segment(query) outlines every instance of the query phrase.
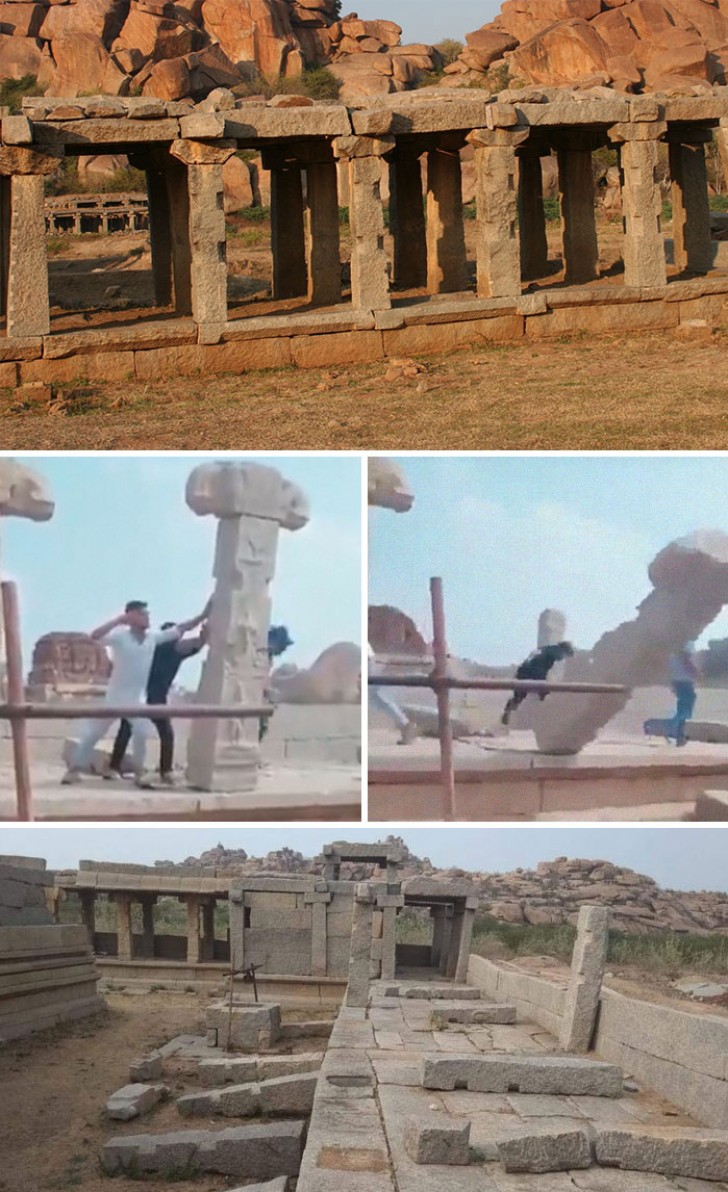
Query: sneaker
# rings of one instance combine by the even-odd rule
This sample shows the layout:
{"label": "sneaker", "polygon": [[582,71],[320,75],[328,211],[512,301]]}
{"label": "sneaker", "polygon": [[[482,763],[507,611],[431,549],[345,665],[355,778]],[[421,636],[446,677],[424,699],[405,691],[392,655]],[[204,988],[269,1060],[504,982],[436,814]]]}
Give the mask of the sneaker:
{"label": "sneaker", "polygon": [[61,785],[73,785],[80,784],[82,780],[81,772],[77,769],[69,768],[61,779]]}
{"label": "sneaker", "polygon": [[153,775],[146,771],[142,771],[140,774],[136,775],[134,781],[136,786],[140,789],[147,790],[151,790],[155,789],[155,783]]}
{"label": "sneaker", "polygon": [[120,770],[114,769],[106,769],[101,774],[102,779],[106,781],[112,781],[121,780],[123,776]]}
{"label": "sneaker", "polygon": [[400,738],[398,743],[404,745],[411,743],[418,735],[419,731],[415,721],[408,721],[408,723],[403,727]]}
{"label": "sneaker", "polygon": [[172,773],[163,773],[159,775],[159,780],[162,785],[169,787],[175,787],[177,783],[176,776]]}

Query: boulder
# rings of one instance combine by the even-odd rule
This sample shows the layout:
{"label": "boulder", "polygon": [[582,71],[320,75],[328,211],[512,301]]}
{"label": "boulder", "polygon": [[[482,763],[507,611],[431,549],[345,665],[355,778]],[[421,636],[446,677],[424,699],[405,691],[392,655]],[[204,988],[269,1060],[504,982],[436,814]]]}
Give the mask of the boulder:
{"label": "boulder", "polygon": [[279,703],[311,704],[354,704],[359,702],[361,663],[361,651],[359,646],[348,642],[338,642],[324,650],[310,668],[299,670],[282,668],[272,674],[270,684]]}
{"label": "boulder", "polygon": [[290,22],[290,9],[284,0],[203,0],[202,15],[204,28],[232,63],[253,62],[264,76],[273,77],[284,73],[289,51],[297,48]]}
{"label": "boulder", "polygon": [[87,37],[93,35],[107,45],[117,36],[123,24],[126,12],[126,6],[122,0],[76,0],[73,4],[54,5],[48,10],[40,30],[40,38],[53,42],[57,39],[68,38],[77,34]]}
{"label": "boulder", "polygon": [[0,32],[23,38],[33,38],[37,37],[45,16],[45,7],[40,4],[19,2],[21,3],[0,3]]}
{"label": "boulder", "polygon": [[664,50],[652,56],[645,72],[645,80],[648,86],[655,90],[655,81],[667,77],[686,76],[692,79],[709,79],[708,53],[704,45],[699,43],[672,49]]}
{"label": "boulder", "polygon": [[0,77],[8,79],[20,79],[28,75],[39,75],[43,58],[41,41],[30,38],[23,38],[0,32]]}
{"label": "boulder", "polygon": [[152,67],[143,85],[143,95],[169,101],[178,100],[190,95],[190,72],[187,62],[184,58],[164,60]]}
{"label": "boulder", "polygon": [[[78,172],[79,180],[83,180],[89,187],[102,189],[113,175],[128,167],[128,159],[125,155],[117,154],[104,154],[93,156],[78,156]],[[108,660],[106,658],[107,665],[104,672],[104,676],[96,679],[89,679],[89,682],[107,682],[109,673]]]}
{"label": "boulder", "polygon": [[228,159],[222,168],[224,193],[224,209],[226,213],[238,211],[253,206],[254,202],[249,165],[236,155]]}
{"label": "boulder", "polygon": [[607,49],[597,31],[586,21],[575,19],[555,25],[534,37],[514,51],[510,59],[512,73],[526,76],[531,81],[537,83],[566,84],[606,70]]}
{"label": "boulder", "polygon": [[52,44],[55,65],[46,93],[61,97],[71,97],[99,92],[108,95],[120,95],[128,93],[129,79],[112,59],[100,38],[92,34],[78,32],[72,36],[57,37]]}
{"label": "boulder", "polygon": [[204,97],[217,88],[230,88],[244,81],[250,81],[254,73],[253,63],[244,64],[242,68],[236,68],[219,45],[212,45],[202,50],[194,52],[185,58],[190,74],[189,90],[186,94],[198,97]]}
{"label": "boulder", "polygon": [[143,10],[137,5],[131,7],[129,14],[112,48],[115,55],[120,51],[136,51],[146,57],[152,57],[156,61],[181,57],[202,47],[204,36],[201,30],[196,29],[193,22],[188,18],[183,21],[158,16]]}

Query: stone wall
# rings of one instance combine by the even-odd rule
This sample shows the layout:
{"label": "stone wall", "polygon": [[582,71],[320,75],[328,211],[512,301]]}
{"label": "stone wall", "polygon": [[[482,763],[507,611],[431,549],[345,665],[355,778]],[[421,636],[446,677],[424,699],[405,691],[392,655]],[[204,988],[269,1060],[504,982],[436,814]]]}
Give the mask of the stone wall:
{"label": "stone wall", "polygon": [[53,917],[46,900],[45,890],[53,885],[53,878],[45,870],[45,861],[35,858],[23,858],[0,855],[0,927],[31,926],[52,924]]}
{"label": "stone wall", "polygon": [[484,958],[470,955],[467,980],[494,1001],[516,1005],[518,1018],[537,1022],[558,1038],[566,1005],[567,987],[504,965],[498,965]]}

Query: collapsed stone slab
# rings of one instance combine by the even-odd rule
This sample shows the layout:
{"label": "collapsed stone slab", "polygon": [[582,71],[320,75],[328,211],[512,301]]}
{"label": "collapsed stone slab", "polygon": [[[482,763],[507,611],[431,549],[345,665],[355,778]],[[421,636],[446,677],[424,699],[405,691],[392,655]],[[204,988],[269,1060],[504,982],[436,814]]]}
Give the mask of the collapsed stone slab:
{"label": "collapsed stone slab", "polygon": [[498,1154],[507,1172],[518,1172],[543,1173],[588,1168],[592,1161],[590,1141],[584,1130],[568,1130],[531,1132],[504,1139],[499,1139],[496,1143]]}
{"label": "collapsed stone slab", "polygon": [[111,1139],[103,1148],[101,1155],[102,1170],[110,1175],[129,1173],[137,1174],[189,1170],[192,1174],[209,1172],[262,1180],[278,1177],[297,1175],[300,1166],[305,1128],[303,1121],[233,1127],[219,1131],[178,1131],[157,1135],[138,1135]]}
{"label": "collapsed stone slab", "polygon": [[163,1084],[153,1084],[134,1083],[124,1086],[115,1092],[108,1100],[106,1106],[106,1114],[113,1119],[125,1121],[147,1114],[158,1103],[169,1095],[169,1088]]}
{"label": "collapsed stone slab", "polygon": [[508,1004],[491,1004],[479,1003],[473,1006],[441,1001],[432,1012],[432,1018],[439,1020],[444,1023],[453,1023],[477,1025],[495,1024],[500,1025],[511,1025],[516,1023],[516,1007]]}
{"label": "collapsed stone slab", "polygon": [[163,1067],[163,1060],[160,1052],[155,1051],[142,1058],[138,1059],[132,1061],[129,1068],[129,1076],[132,1083],[145,1082],[158,1079],[162,1075]]}
{"label": "collapsed stone slab", "polygon": [[230,1117],[247,1117],[259,1114],[266,1116],[280,1116],[310,1113],[318,1079],[317,1074],[301,1075],[294,1074],[256,1083],[249,1083],[185,1095],[177,1100],[177,1109],[182,1116],[215,1115]]}
{"label": "collapsed stone slab", "polygon": [[222,1001],[211,1004],[207,1009],[205,1022],[208,1032],[213,1034],[213,1045],[220,1047],[231,1045],[244,1052],[253,1052],[271,1047],[280,1036],[280,1004],[275,1003],[247,1005],[233,1005],[232,1012],[228,1003]]}
{"label": "collapsed stone slab", "polygon": [[649,1171],[661,1174],[713,1181],[728,1180],[728,1137],[726,1133],[700,1129],[644,1126],[635,1128],[596,1130],[595,1153],[598,1164],[636,1171]]}
{"label": "collapsed stone slab", "polygon": [[238,1084],[267,1080],[277,1077],[300,1074],[318,1071],[323,1060],[323,1053],[319,1052],[277,1056],[252,1056],[244,1058],[218,1058],[201,1060],[196,1073],[201,1084],[216,1088],[227,1083]]}
{"label": "collapsed stone slab", "polygon": [[422,1087],[450,1091],[463,1087],[474,1092],[504,1093],[512,1092],[579,1096],[583,1095],[617,1097],[622,1096],[622,1072],[617,1066],[602,1062],[557,1056],[507,1056],[503,1055],[473,1056],[423,1056],[421,1071]]}
{"label": "collapsed stone slab", "polygon": [[[399,987],[388,987],[386,992],[387,996],[402,996],[407,999],[424,1000],[480,1000],[482,991],[473,987],[454,987],[450,985],[432,985],[406,987],[400,994]],[[392,993],[392,988],[398,992]]]}
{"label": "collapsed stone slab", "polygon": [[408,1155],[418,1164],[436,1164],[456,1166],[468,1165],[470,1158],[469,1144],[470,1134],[470,1122],[454,1118],[443,1112],[433,1112],[421,1117],[408,1119],[405,1126],[404,1145]]}

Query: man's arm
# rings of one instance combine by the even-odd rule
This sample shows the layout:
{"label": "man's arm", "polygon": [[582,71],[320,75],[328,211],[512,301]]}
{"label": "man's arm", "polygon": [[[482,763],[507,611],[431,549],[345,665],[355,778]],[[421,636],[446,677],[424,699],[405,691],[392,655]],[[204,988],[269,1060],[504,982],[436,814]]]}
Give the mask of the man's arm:
{"label": "man's arm", "polygon": [[206,635],[201,634],[193,638],[179,639],[175,644],[175,649],[178,654],[183,657],[188,657],[200,652],[206,644],[207,640]]}
{"label": "man's arm", "polygon": [[187,621],[179,622],[176,627],[180,637],[196,628],[208,619],[212,604],[212,597],[210,597],[201,613],[195,617]]}
{"label": "man's arm", "polygon": [[127,614],[121,614],[93,630],[89,635],[93,641],[97,641],[104,638],[116,628],[128,624],[128,619]]}

